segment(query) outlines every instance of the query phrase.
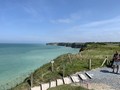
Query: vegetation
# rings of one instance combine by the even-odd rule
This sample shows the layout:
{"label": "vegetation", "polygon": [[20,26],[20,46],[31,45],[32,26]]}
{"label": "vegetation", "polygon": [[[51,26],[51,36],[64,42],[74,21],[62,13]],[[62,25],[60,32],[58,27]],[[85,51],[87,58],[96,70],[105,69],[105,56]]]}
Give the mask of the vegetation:
{"label": "vegetation", "polygon": [[59,86],[54,88],[47,89],[50,90],[89,90],[84,88],[83,88],[79,86],[75,86],[67,85],[61,85],[63,86]]}
{"label": "vegetation", "polygon": [[[65,54],[60,56],[55,59],[54,60],[54,70],[52,73],[51,68],[51,63],[46,64],[41,67],[34,72],[33,75],[33,81],[34,79],[33,84],[34,86],[39,85],[41,83],[43,83],[58,79],[58,78],[62,78],[64,76],[68,76],[74,73],[85,70],[89,70],[88,67],[88,60],[91,59],[92,61],[92,69],[95,68],[100,67],[106,56],[107,56],[109,60],[111,60],[113,55],[115,52],[116,51],[120,50],[119,44],[114,43],[116,44],[108,43],[110,44],[98,43],[87,43],[86,48],[85,46],[84,50],[77,54]],[[28,82],[30,81],[30,77],[28,77],[24,82],[20,84],[13,88],[11,89],[14,90],[28,90],[28,86],[29,86]],[[63,86],[61,87],[60,88],[60,89],[66,87],[68,86]],[[57,89],[49,89],[52,90],[59,90]],[[72,89],[75,90],[79,90],[77,89]],[[76,87],[74,88],[78,88],[80,87]]]}
{"label": "vegetation", "polygon": [[75,48],[80,48],[85,46],[85,43],[66,43],[63,42],[59,43],[48,43],[45,45],[52,45],[63,46]]}

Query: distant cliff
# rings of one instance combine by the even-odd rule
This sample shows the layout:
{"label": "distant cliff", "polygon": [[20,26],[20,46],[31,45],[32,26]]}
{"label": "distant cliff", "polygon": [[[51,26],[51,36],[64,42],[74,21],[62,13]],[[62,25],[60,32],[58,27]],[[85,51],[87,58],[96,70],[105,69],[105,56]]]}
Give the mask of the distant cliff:
{"label": "distant cliff", "polygon": [[45,45],[50,45],[63,46],[75,48],[79,48],[86,47],[86,44],[84,43],[48,43]]}

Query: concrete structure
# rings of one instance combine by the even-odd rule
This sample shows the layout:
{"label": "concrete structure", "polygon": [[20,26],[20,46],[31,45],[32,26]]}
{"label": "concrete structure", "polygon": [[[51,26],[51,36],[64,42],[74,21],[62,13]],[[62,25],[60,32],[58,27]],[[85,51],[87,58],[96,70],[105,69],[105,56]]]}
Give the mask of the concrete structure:
{"label": "concrete structure", "polygon": [[63,82],[63,79],[58,79],[56,80],[57,82],[57,86],[65,84]]}
{"label": "concrete structure", "polygon": [[72,81],[75,83],[76,82],[80,82],[80,78],[78,76],[74,75],[72,76],[71,77]]}
{"label": "concrete structure", "polygon": [[87,79],[87,77],[86,76],[82,74],[78,74],[79,77],[84,81],[88,80]]}
{"label": "concrete structure", "polygon": [[70,77],[65,77],[64,79],[63,77],[64,83],[64,84],[68,84],[72,83],[72,81]]}
{"label": "concrete structure", "polygon": [[[54,87],[65,84],[78,83],[82,83],[79,81],[85,81],[90,78],[91,80],[92,78],[93,77],[89,74],[87,73],[83,74],[79,73],[78,74],[72,75],[69,77],[65,77],[62,79],[57,79],[56,81],[52,81],[48,83],[41,84],[40,86],[36,86],[30,89],[33,90],[48,90],[46,89]],[[86,76],[85,77],[85,75],[86,75]],[[87,77],[88,77],[88,78],[87,79]]]}
{"label": "concrete structure", "polygon": [[56,87],[56,81],[51,81],[50,84],[50,89],[52,87]]}

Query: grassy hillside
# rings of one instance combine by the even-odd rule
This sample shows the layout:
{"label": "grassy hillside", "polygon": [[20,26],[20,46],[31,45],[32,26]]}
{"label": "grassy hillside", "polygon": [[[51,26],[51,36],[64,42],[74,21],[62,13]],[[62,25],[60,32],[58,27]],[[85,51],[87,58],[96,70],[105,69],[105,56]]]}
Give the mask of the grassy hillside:
{"label": "grassy hillside", "polygon": [[75,86],[67,85],[61,85],[63,86],[59,86],[54,88],[47,89],[50,90],[89,90],[84,88],[83,88],[79,86]]}
{"label": "grassy hillside", "polygon": [[[120,49],[119,45],[115,44],[104,44],[89,43],[91,44],[87,44],[87,47],[83,49],[85,50],[81,52],[81,55],[80,53],[76,54],[65,54],[60,56],[53,60],[55,61],[54,64],[54,70],[52,73],[51,68],[51,63],[48,63],[44,65],[38,69],[33,73],[33,84],[34,86],[36,85],[40,85],[38,84],[43,83],[58,79],[58,78],[62,78],[64,76],[69,76],[71,74],[75,73],[79,71],[88,70],[88,60],[91,59],[92,61],[92,68],[95,68],[100,67],[106,56],[107,56],[109,60],[111,60],[113,55],[116,50],[120,50]],[[28,83],[30,79],[30,77],[28,77],[24,82],[11,89],[12,90],[28,90],[29,85]]]}

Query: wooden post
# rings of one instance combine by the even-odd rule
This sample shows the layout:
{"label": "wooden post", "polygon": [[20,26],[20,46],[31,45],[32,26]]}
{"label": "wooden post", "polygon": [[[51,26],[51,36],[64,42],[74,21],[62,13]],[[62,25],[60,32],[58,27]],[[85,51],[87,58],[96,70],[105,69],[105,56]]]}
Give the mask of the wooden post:
{"label": "wooden post", "polygon": [[52,64],[52,73],[54,69],[53,66],[53,62]]}
{"label": "wooden post", "polygon": [[101,66],[102,67],[108,60],[108,58],[106,57]]}
{"label": "wooden post", "polygon": [[54,70],[54,65],[53,67],[54,61],[53,60],[51,61],[52,67],[52,73]]}
{"label": "wooden post", "polygon": [[33,73],[31,73],[31,89],[33,86]]}
{"label": "wooden post", "polygon": [[51,86],[51,81],[49,81],[49,89]]}
{"label": "wooden post", "polygon": [[89,59],[88,66],[89,66],[89,70],[91,70],[91,59]]}
{"label": "wooden post", "polygon": [[71,58],[69,53],[68,56],[70,62],[71,64]]}
{"label": "wooden post", "polygon": [[40,83],[40,90],[42,90],[42,85]]}
{"label": "wooden post", "polygon": [[65,69],[65,64],[63,64],[63,77],[64,79]]}

